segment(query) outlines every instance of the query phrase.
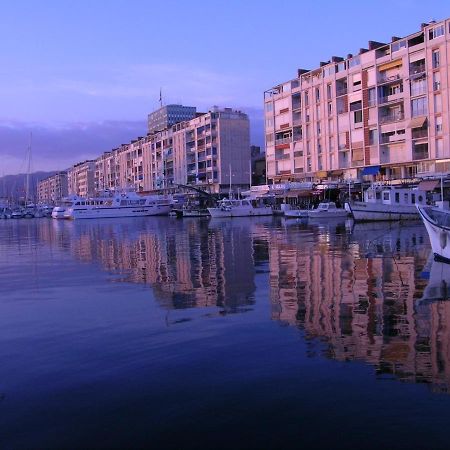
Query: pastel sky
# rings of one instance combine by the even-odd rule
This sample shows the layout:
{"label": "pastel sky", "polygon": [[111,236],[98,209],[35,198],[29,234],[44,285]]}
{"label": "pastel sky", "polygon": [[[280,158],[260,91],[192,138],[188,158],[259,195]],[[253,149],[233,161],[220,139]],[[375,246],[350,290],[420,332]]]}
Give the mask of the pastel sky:
{"label": "pastel sky", "polygon": [[146,115],[158,106],[159,92],[161,86],[164,103],[183,103],[205,111],[214,105],[242,109],[250,114],[252,143],[263,144],[262,103],[264,89],[294,77],[298,67],[313,68],[322,60],[357,52],[368,40],[389,41],[392,35],[404,36],[418,30],[421,22],[450,17],[450,1],[394,0],[381,4],[376,0],[353,1],[317,0],[313,1],[213,0],[208,2],[119,0],[16,0],[0,2],[0,175],[24,172],[29,133],[33,130],[33,170],[64,169],[73,163],[99,154],[146,132]]}

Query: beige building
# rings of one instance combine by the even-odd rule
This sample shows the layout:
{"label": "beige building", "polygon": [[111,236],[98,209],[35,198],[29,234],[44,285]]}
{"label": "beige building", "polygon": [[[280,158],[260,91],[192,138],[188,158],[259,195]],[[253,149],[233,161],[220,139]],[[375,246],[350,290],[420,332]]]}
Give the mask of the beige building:
{"label": "beige building", "polygon": [[248,115],[228,108],[222,109],[214,108],[207,113],[199,114],[193,119],[175,124],[165,129],[134,140],[100,156],[95,162],[95,186],[97,190],[117,188],[133,188],[137,191],[147,191],[171,187],[180,184],[187,185],[205,186],[212,192],[229,189],[230,175],[233,188],[248,187],[250,175],[250,144]]}
{"label": "beige building", "polygon": [[56,173],[56,174],[38,182],[37,190],[38,198],[39,203],[51,204],[55,204],[59,203],[62,199],[68,195],[68,183],[67,172],[64,171]]}
{"label": "beige building", "polygon": [[346,58],[334,57],[313,70],[299,70],[296,78],[276,86],[265,92],[265,136],[268,180],[276,181],[288,180],[311,181],[327,179],[358,178],[364,175],[376,175],[382,178],[408,178],[431,172],[450,172],[449,64],[450,48],[450,19],[436,23],[422,24],[420,31],[403,38],[394,37],[390,43],[369,41],[368,48]]}
{"label": "beige building", "polygon": [[68,188],[69,194],[73,194],[78,195],[84,197],[94,195],[95,191],[95,186],[94,181],[96,162],[88,160],[74,165],[67,172],[68,184]]}

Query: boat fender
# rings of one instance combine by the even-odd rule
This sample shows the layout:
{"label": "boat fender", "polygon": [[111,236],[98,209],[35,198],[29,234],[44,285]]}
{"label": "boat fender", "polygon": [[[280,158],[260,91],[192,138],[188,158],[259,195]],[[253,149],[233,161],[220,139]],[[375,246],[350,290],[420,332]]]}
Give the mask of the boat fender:
{"label": "boat fender", "polygon": [[447,244],[447,235],[445,231],[442,231],[440,235],[440,244],[442,249],[445,249]]}

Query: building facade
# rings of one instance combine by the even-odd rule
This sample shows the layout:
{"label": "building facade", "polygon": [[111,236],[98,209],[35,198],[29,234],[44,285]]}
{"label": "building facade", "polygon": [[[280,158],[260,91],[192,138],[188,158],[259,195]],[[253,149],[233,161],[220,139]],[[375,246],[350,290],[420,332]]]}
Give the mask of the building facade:
{"label": "building facade", "polygon": [[38,182],[37,188],[38,200],[39,203],[52,204],[57,204],[62,201],[62,199],[68,195],[68,179],[66,170],[58,173],[54,175],[42,180]]}
{"label": "building facade", "polygon": [[250,149],[249,120],[247,114],[227,108],[223,109],[213,108],[212,110],[187,121],[180,122],[165,129],[134,140],[100,156],[95,162],[95,178],[94,182],[96,190],[130,188],[140,191],[149,191],[174,187],[187,184],[205,187],[212,192],[220,192],[229,189],[230,183],[234,189],[248,187],[250,178],[250,164],[251,158]]}
{"label": "building facade", "polygon": [[196,117],[196,107],[173,104],[162,107],[148,115],[148,133],[154,133],[166,129],[177,123],[190,120]]}
{"label": "building facade", "polygon": [[78,195],[83,197],[90,196],[94,195],[95,191],[95,186],[94,179],[95,175],[96,161],[88,160],[74,165],[67,172],[68,184],[68,188],[69,194],[73,194]]}
{"label": "building facade", "polygon": [[326,179],[355,179],[365,175],[375,175],[389,179],[411,178],[421,174],[450,171],[450,121],[449,117],[450,19],[436,23],[422,24],[420,31],[403,38],[393,37],[391,43],[369,42],[367,49],[360,49],[357,55],[349,55],[345,58],[335,57],[313,70],[298,69],[297,78],[273,87],[264,93],[267,178],[274,182],[293,180],[302,181],[318,181]]}

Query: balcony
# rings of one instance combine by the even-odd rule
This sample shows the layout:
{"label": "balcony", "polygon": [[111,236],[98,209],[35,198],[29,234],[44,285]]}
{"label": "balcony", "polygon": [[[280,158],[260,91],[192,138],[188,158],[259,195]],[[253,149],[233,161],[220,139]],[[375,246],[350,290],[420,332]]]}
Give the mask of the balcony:
{"label": "balcony", "polygon": [[424,73],[426,70],[425,64],[424,63],[422,64],[415,65],[411,64],[410,67],[410,75],[416,75]]}
{"label": "balcony", "polygon": [[390,103],[402,102],[404,99],[403,92],[400,92],[395,94],[379,97],[379,105]]}
{"label": "balcony", "polygon": [[387,114],[380,116],[380,121],[379,119],[380,124],[384,124],[389,123],[396,122],[404,120],[404,113],[402,112],[397,112],[393,113]]}
{"label": "balcony", "polygon": [[401,78],[400,74],[389,75],[385,72],[383,72],[378,74],[378,80],[377,80],[379,84],[382,84],[395,82],[400,80]]}
{"label": "balcony", "polygon": [[428,138],[428,130],[426,129],[412,129],[412,139],[417,139]]}
{"label": "balcony", "polygon": [[428,159],[428,151],[413,151],[413,160],[417,160]]}
{"label": "balcony", "polygon": [[346,95],[348,91],[347,87],[346,86],[344,87],[336,87],[336,96],[339,96]]}
{"label": "balcony", "polygon": [[276,139],[275,142],[276,147],[278,145],[290,144],[292,142],[292,138],[290,137],[288,138]]}
{"label": "balcony", "polygon": [[380,138],[380,144],[387,144],[401,142],[405,140],[405,134],[396,134],[390,135],[382,134]]}

